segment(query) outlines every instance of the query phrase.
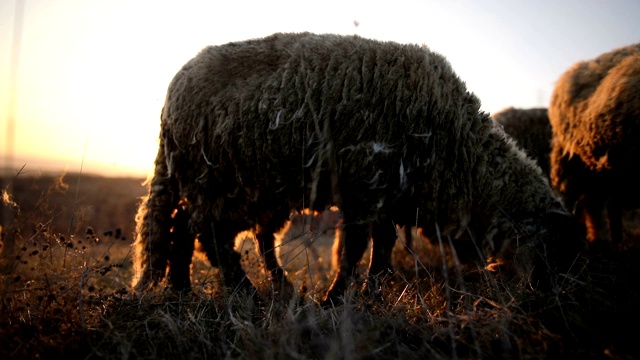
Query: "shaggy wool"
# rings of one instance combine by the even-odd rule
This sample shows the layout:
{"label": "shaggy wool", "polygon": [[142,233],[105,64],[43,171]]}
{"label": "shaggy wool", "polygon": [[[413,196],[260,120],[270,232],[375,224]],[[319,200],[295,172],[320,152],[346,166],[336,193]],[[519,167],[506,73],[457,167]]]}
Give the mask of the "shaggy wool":
{"label": "shaggy wool", "polygon": [[[371,236],[374,240],[369,275],[391,269],[390,254],[397,235],[395,225],[417,224],[427,237],[450,236],[459,243],[472,242],[482,249],[485,263],[489,258],[513,267],[528,280],[534,269],[545,273],[558,262],[573,261],[579,241],[566,227],[552,225],[551,218],[568,223],[572,220],[540,169],[488,115],[480,111],[480,100],[466,89],[445,58],[423,46],[377,41],[355,36],[280,33],[264,38],[206,47],[177,73],[170,85],[162,115],[160,146],[149,194],[139,211],[136,245],[136,290],[155,284],[175,265],[184,273],[191,247],[184,245],[196,234],[208,253],[212,265],[221,267],[227,287],[236,287],[244,280],[232,247],[236,233],[252,228],[272,276],[282,276],[275,259],[270,257],[274,233],[283,227],[291,212],[309,208],[321,211],[335,204],[342,212],[344,237],[339,271],[326,299],[336,300],[342,295]],[[171,215],[177,207],[189,222],[188,231],[171,232]],[[189,284],[182,275],[174,282]],[[172,260],[173,253],[186,254]]]}
{"label": "shaggy wool", "polygon": [[561,191],[569,208],[581,213],[587,226],[589,242],[607,245],[610,241],[615,248],[622,240],[621,208],[636,208],[640,206],[640,177],[637,170],[637,159],[640,154],[640,44],[632,44],[603,54],[592,60],[579,62],[566,71],[558,80],[552,97],[549,113],[553,134],[551,161],[551,182]]}

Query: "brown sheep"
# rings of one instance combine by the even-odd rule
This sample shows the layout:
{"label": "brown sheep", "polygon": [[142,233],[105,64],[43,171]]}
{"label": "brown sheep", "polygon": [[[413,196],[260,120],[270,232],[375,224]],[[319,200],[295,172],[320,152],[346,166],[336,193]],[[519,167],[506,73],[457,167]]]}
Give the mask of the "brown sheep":
{"label": "brown sheep", "polygon": [[501,125],[506,133],[515,139],[518,145],[531,157],[536,160],[547,176],[549,175],[550,164],[549,160],[551,148],[551,142],[552,132],[547,109],[545,108],[520,108],[508,107],[492,115],[492,118]]}
{"label": "brown sheep", "polygon": [[134,288],[142,290],[162,279],[166,271],[178,274],[173,283],[188,284],[188,268],[194,233],[203,245],[212,264],[220,268],[227,286],[233,288],[245,283],[247,290],[252,290],[239,265],[239,255],[233,249],[233,237],[242,230],[253,229],[274,281],[287,282],[272,253],[274,233],[283,227],[291,212],[309,208],[320,212],[334,205],[341,209],[343,241],[338,272],[328,292],[325,303],[340,301],[371,238],[373,239],[368,279],[392,271],[391,252],[396,239],[396,225],[416,224],[428,236],[450,236],[463,247],[477,245],[483,252],[483,263],[493,259],[526,280],[553,282],[549,275],[571,262],[580,250],[580,240],[572,231],[573,220],[549,185],[539,166],[525,155],[490,117],[479,110],[480,102],[456,75],[445,58],[423,46],[377,41],[354,36],[278,33],[269,37],[207,47],[181,69],[170,84],[161,120],[160,145],[149,195],[139,210],[136,244]]}
{"label": "brown sheep", "polygon": [[587,231],[587,237],[594,249],[615,250],[623,239],[621,210],[640,207],[640,176],[637,170],[640,153],[640,44],[634,44],[607,52],[592,60],[577,63],[565,72],[558,80],[552,97],[549,112],[553,133],[551,160],[551,181],[564,197],[566,206],[582,215]]}

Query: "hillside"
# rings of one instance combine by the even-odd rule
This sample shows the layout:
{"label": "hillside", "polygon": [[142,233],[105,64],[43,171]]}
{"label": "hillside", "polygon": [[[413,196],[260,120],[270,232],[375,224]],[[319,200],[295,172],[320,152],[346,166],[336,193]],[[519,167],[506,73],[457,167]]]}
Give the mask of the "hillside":
{"label": "hillside", "polygon": [[131,239],[134,229],[134,218],[139,200],[146,192],[143,178],[116,178],[74,173],[61,175],[47,174],[22,174],[9,179],[0,179],[0,184],[8,188],[14,202],[18,204],[20,209],[18,222],[24,235],[35,230],[39,223],[46,226],[53,232],[68,235],[84,234],[90,225],[97,234],[120,231],[124,239]]}

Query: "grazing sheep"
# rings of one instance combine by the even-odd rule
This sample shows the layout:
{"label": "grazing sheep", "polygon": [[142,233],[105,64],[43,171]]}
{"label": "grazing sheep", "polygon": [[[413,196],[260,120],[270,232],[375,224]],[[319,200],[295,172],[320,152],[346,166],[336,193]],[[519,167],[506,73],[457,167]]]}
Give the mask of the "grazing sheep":
{"label": "grazing sheep", "polygon": [[397,236],[396,225],[414,224],[427,236],[451,236],[461,245],[478,245],[486,255],[527,279],[542,280],[549,272],[572,261],[580,249],[580,239],[572,234],[572,218],[550,187],[539,166],[525,155],[488,115],[479,111],[480,101],[466,89],[445,58],[423,46],[376,41],[353,36],[278,33],[265,38],[207,47],[179,71],[170,85],[162,114],[160,144],[149,195],[139,211],[136,245],[134,288],[140,290],[158,282],[171,267],[181,267],[174,283],[187,284],[192,234],[197,234],[212,264],[221,268],[226,286],[235,287],[242,283],[250,290],[239,263],[239,255],[233,251],[233,237],[242,230],[253,229],[273,280],[287,282],[272,253],[274,233],[283,227],[291,212],[308,208],[320,212],[334,205],[342,211],[342,242],[338,272],[327,294],[326,302],[340,301],[369,242],[373,238],[368,278],[391,271],[391,252]]}
{"label": "grazing sheep", "polygon": [[549,112],[553,133],[551,160],[551,182],[564,196],[566,206],[581,214],[587,228],[587,237],[593,248],[616,249],[622,241],[622,221],[621,210],[640,207],[640,177],[638,173],[638,158],[640,154],[640,43],[613,50],[589,61],[579,62],[566,71],[558,80],[552,97]]}
{"label": "grazing sheep", "polygon": [[551,142],[552,132],[547,109],[545,108],[518,108],[508,107],[492,115],[492,118],[502,126],[505,132],[515,139],[518,145],[531,157],[536,160],[547,176],[549,175],[550,164],[549,159],[551,147]]}

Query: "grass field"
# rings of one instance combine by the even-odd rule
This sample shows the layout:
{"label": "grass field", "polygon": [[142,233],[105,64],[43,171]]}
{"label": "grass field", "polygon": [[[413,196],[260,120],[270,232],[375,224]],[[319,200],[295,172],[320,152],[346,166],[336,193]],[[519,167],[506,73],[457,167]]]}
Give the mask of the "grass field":
{"label": "grass field", "polygon": [[[264,304],[258,308],[243,294],[228,292],[220,287],[217,270],[196,256],[193,267],[194,293],[184,295],[160,290],[136,296],[130,293],[132,239],[138,198],[144,194],[143,179],[120,179],[71,174],[63,177],[27,174],[4,180],[11,198],[21,210],[17,213],[4,201],[3,215],[13,220],[17,232],[15,254],[1,258],[4,272],[0,280],[0,359],[98,358],[103,359],[353,359],[540,359],[554,358],[631,359],[640,358],[636,327],[640,322],[640,219],[635,212],[627,213],[624,249],[618,253],[580,258],[554,293],[542,294],[512,285],[496,274],[458,264],[447,249],[448,240],[414,238],[415,248],[411,254],[398,239],[393,258],[396,274],[384,282],[379,297],[364,297],[349,293],[347,304],[323,309],[317,303],[332,281],[331,250],[334,232],[318,233],[298,224],[283,236],[280,258],[301,295],[290,299],[274,298],[248,234],[241,235],[236,242],[250,280],[256,285]],[[5,237],[10,226],[4,224]]]}

